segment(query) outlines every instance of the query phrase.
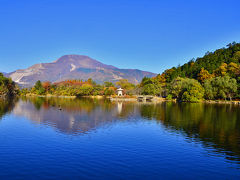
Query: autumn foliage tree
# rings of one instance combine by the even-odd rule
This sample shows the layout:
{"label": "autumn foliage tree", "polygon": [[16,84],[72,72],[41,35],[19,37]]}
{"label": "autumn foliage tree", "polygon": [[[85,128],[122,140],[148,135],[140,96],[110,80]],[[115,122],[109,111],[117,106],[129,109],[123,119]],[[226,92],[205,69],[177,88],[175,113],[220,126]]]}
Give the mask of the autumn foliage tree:
{"label": "autumn foliage tree", "polygon": [[235,77],[239,77],[240,75],[240,65],[232,62],[228,64],[227,70],[230,76]]}
{"label": "autumn foliage tree", "polygon": [[122,88],[127,91],[127,90],[131,90],[134,89],[135,85],[129,82],[128,79],[120,79],[117,83],[116,81],[116,85]]}
{"label": "autumn foliage tree", "polygon": [[201,70],[198,75],[198,78],[197,78],[202,84],[205,80],[210,79],[214,76],[208,72],[208,71],[203,68],[201,68]]}
{"label": "autumn foliage tree", "polygon": [[47,81],[42,83],[42,87],[44,88],[46,92],[49,92],[51,88],[51,82]]}
{"label": "autumn foliage tree", "polygon": [[215,76],[225,76],[227,73],[227,66],[229,66],[225,63],[222,63],[214,72]]}

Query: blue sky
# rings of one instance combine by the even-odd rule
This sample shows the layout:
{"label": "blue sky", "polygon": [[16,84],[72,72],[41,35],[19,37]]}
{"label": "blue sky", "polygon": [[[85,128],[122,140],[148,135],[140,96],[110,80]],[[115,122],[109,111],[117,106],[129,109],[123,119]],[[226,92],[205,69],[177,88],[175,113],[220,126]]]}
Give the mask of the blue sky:
{"label": "blue sky", "polygon": [[239,10],[240,4],[240,0],[171,0],[167,1],[155,0],[66,0],[0,0],[0,71],[9,72],[14,70],[28,67],[36,63],[51,62],[64,55],[69,54],[78,54],[87,55],[104,63],[113,65],[122,68],[131,68],[145,70],[160,73],[167,68],[185,63],[192,58],[203,56],[206,52],[221,48],[233,41],[240,42],[240,15]]}

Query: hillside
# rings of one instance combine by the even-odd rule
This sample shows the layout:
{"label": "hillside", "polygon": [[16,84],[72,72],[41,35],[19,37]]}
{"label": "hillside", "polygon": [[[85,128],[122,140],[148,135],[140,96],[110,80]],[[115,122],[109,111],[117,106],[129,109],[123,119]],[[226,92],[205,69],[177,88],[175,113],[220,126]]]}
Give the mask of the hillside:
{"label": "hillside", "polygon": [[14,81],[21,85],[26,86],[32,86],[37,80],[44,81],[57,82],[70,79],[79,79],[86,80],[91,78],[98,83],[103,83],[104,81],[108,81],[115,82],[121,79],[127,79],[131,82],[136,84],[140,82],[142,78],[146,76],[151,77],[155,76],[156,74],[149,72],[133,69],[120,69],[116,67],[110,65],[106,65],[102,63],[87,56],[79,55],[66,55],[51,63],[46,63],[36,64],[26,69],[18,70],[8,74]]}
{"label": "hillside", "polygon": [[148,94],[155,95],[164,96],[170,99],[176,99],[179,101],[183,101],[198,102],[204,99],[207,100],[230,100],[234,99],[236,100],[240,99],[240,44],[235,42],[227,45],[227,47],[219,49],[213,52],[207,52],[203,57],[191,60],[187,63],[181,66],[171,68],[166,70],[162,73],[153,78],[143,78],[143,79],[140,85],[143,94],[150,95]]}
{"label": "hillside", "polygon": [[174,67],[165,71],[163,74],[166,76],[167,82],[170,82],[177,77],[185,77],[197,79],[198,75],[202,68],[206,70],[211,74],[213,74],[223,63],[230,64],[231,62],[236,64],[239,65],[240,63],[240,43],[236,43],[235,42],[228,44],[226,48],[222,48],[217,50],[213,52],[207,52],[203,57],[190,60],[189,62],[183,65],[178,67]]}

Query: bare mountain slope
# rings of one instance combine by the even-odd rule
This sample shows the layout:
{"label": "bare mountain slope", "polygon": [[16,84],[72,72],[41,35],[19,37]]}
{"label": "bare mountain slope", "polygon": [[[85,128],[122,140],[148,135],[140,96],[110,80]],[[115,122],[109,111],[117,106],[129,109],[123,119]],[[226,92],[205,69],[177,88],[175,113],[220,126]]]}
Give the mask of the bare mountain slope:
{"label": "bare mountain slope", "polygon": [[144,76],[152,77],[156,75],[156,74],[149,72],[133,69],[120,69],[110,65],[106,65],[87,56],[79,55],[66,55],[51,63],[46,63],[36,64],[26,69],[18,70],[8,74],[14,81],[21,85],[30,86],[34,84],[37,80],[46,81],[56,82],[65,80],[70,79],[80,79],[85,80],[91,78],[98,83],[102,83],[105,81],[109,81],[114,82],[120,79],[127,79],[133,83],[139,83]]}

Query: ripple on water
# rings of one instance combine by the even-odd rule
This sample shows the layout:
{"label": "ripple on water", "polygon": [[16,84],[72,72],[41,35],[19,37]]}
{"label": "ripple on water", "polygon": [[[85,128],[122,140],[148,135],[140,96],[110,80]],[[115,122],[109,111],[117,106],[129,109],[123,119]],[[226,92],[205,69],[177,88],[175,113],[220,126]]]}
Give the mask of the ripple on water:
{"label": "ripple on water", "polygon": [[[19,101],[7,115],[3,116],[0,122],[0,179],[29,179],[33,177],[37,179],[161,179],[227,179],[240,179],[240,147],[239,143],[240,135],[240,110],[235,108],[229,110],[227,106],[201,105],[192,105],[169,103],[164,103],[152,105],[125,103],[120,104],[108,102],[85,100],[50,99],[37,102],[31,99],[27,101]],[[63,108],[61,112],[57,111],[58,104]],[[228,112],[228,119],[224,118]]]}

